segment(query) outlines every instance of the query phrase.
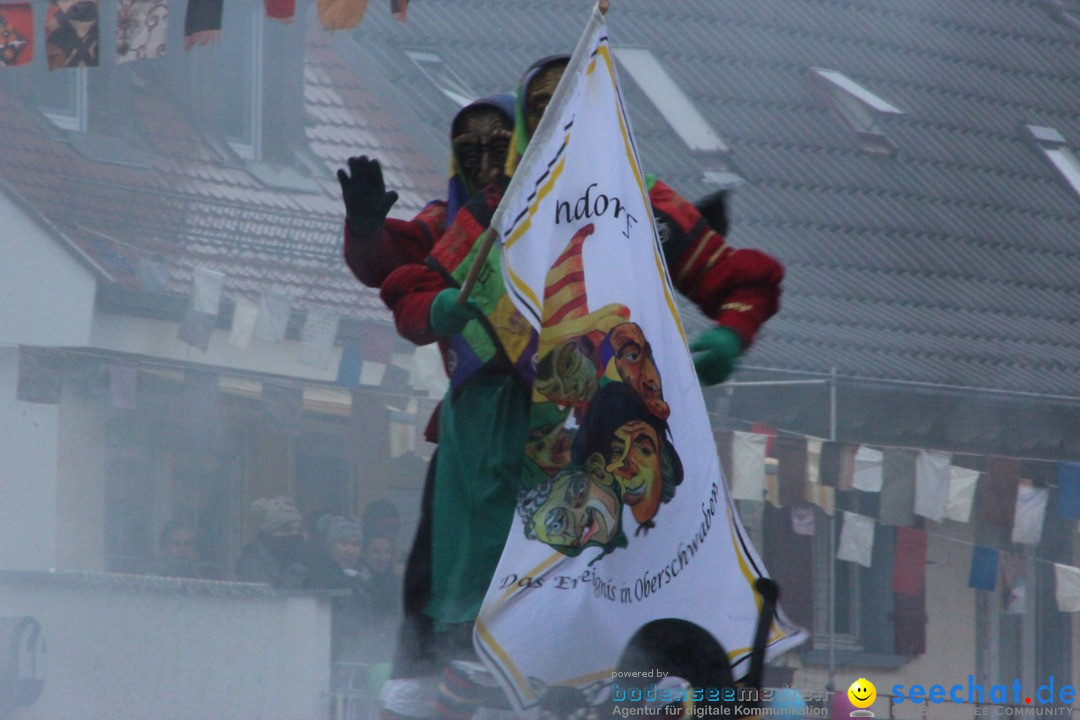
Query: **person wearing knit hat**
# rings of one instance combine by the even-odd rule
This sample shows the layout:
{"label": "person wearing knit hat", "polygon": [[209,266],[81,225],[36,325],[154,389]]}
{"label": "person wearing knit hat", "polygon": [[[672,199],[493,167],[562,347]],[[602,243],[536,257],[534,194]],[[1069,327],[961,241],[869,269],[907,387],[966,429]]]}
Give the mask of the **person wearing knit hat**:
{"label": "person wearing knit hat", "polygon": [[346,573],[354,573],[362,552],[361,539],[362,535],[360,522],[357,518],[331,515],[320,517],[317,527],[329,556],[332,561]]}
{"label": "person wearing knit hat", "polygon": [[284,497],[258,499],[252,503],[252,512],[258,528],[256,535],[242,550],[237,563],[236,577],[240,581],[266,583],[275,587],[298,588],[303,585],[308,572],[309,557],[302,529],[302,516],[293,503]]}

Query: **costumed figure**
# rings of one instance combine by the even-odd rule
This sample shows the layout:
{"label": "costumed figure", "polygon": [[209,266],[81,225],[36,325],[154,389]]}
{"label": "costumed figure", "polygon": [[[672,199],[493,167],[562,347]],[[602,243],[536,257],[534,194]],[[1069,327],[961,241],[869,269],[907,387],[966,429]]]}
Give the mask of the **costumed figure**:
{"label": "costumed figure", "polygon": [[[546,433],[529,423],[533,392],[528,383],[535,375],[536,335],[505,297],[458,305],[457,288],[476,253],[476,241],[487,228],[507,182],[504,177],[486,186],[459,211],[424,263],[403,265],[384,278],[381,293],[402,335],[419,344],[439,340],[452,382],[440,419],[440,447],[432,498],[432,593],[427,608],[446,658],[472,658],[471,629],[509,529],[522,476],[523,449],[532,429],[534,443],[549,439],[555,448],[569,439],[558,429],[558,405],[575,406],[574,398],[559,396],[555,409],[547,407]],[[696,368],[705,383],[723,381],[762,323],[777,310],[783,267],[761,252],[731,249],[695,207],[659,181],[650,181],[650,196],[660,220],[669,224],[664,254],[677,287],[719,322],[693,344]],[[507,175],[513,170],[564,70],[567,57],[556,57],[537,62],[522,78],[515,115],[515,141],[507,162]],[[435,711],[468,717],[480,693],[457,665],[445,677]],[[625,474],[619,487],[647,509],[663,501],[665,478],[648,482],[629,470],[619,470]],[[600,528],[597,511],[591,520],[598,525],[579,545],[620,545],[621,528]],[[604,508],[613,518],[611,492],[605,497],[603,481],[596,480],[595,509]],[[586,342],[574,339],[572,351],[594,363],[600,358]],[[647,423],[638,435],[654,435],[658,446],[662,444],[661,431]],[[500,276],[488,268],[479,280],[501,284]],[[619,468],[629,464],[601,456],[607,476],[609,465]],[[661,388],[647,381],[638,385],[646,395]],[[570,488],[570,478],[550,482]],[[557,470],[553,463],[543,474]]]}

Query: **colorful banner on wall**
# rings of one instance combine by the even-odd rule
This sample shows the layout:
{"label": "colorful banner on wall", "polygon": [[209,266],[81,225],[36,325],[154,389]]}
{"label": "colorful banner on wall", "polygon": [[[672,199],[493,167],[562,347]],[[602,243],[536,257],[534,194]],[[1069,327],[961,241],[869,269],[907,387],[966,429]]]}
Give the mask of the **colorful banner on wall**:
{"label": "colorful banner on wall", "polygon": [[0,4],[0,67],[13,67],[28,64],[32,60],[34,39],[33,12],[31,3]]}

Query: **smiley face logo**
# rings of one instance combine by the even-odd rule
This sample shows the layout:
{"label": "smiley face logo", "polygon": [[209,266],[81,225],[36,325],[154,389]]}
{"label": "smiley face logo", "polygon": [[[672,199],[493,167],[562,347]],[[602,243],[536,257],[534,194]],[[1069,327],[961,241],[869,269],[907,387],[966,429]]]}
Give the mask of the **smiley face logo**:
{"label": "smiley face logo", "polygon": [[848,690],[848,698],[852,705],[858,708],[864,709],[872,705],[876,698],[876,688],[872,683],[864,678],[860,678],[851,685]]}

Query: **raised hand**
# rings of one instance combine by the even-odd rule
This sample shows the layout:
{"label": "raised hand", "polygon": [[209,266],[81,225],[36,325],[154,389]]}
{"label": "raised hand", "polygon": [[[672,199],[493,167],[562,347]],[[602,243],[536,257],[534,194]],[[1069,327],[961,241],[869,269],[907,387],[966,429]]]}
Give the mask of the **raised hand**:
{"label": "raised hand", "polygon": [[386,190],[379,161],[365,156],[348,158],[348,171],[339,168],[337,176],[341,185],[347,220],[353,233],[359,235],[366,235],[378,231],[382,226],[388,213],[398,198],[398,192]]}

